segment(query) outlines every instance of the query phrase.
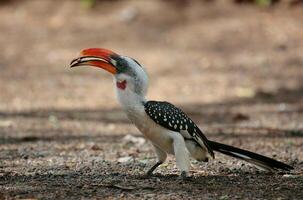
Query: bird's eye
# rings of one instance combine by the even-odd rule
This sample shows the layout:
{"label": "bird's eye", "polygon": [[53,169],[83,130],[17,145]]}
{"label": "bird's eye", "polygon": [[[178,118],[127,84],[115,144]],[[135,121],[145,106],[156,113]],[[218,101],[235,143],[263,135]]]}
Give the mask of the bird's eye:
{"label": "bird's eye", "polygon": [[121,66],[124,64],[122,63],[123,61],[119,56],[115,55],[114,55],[110,57],[112,58],[110,60],[111,64],[117,67]]}
{"label": "bird's eye", "polygon": [[122,73],[126,71],[127,69],[128,64],[127,63],[123,58],[119,57],[112,57],[111,62],[111,64],[115,66],[118,72],[118,73]]}

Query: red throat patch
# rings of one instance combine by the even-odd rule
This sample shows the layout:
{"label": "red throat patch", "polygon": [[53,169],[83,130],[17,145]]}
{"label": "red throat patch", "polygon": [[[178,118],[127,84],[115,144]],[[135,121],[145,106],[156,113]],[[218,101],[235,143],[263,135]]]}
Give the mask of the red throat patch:
{"label": "red throat patch", "polygon": [[125,89],[127,84],[126,80],[125,80],[121,82],[116,82],[117,87],[123,90]]}

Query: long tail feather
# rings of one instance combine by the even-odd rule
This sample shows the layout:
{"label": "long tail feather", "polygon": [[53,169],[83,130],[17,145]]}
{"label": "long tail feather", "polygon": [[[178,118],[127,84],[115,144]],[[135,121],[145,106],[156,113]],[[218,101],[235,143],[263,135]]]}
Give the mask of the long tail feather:
{"label": "long tail feather", "polygon": [[209,141],[209,144],[214,151],[217,151],[226,155],[240,159],[241,159],[255,165],[264,169],[272,171],[275,170],[279,169],[289,171],[293,169],[293,167],[284,163],[262,155],[245,150],[239,148],[224,144],[213,141]]}

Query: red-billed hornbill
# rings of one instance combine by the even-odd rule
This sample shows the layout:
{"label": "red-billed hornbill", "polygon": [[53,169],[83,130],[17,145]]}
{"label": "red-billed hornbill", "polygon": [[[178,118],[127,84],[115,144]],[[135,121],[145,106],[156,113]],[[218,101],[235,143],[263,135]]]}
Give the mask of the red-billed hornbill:
{"label": "red-billed hornbill", "polygon": [[158,159],[157,163],[148,170],[147,175],[151,175],[156,168],[166,160],[167,154],[175,154],[177,166],[181,172],[181,177],[187,177],[190,165],[189,155],[198,161],[202,161],[207,162],[209,157],[215,158],[214,151],[216,151],[236,158],[241,159],[267,170],[290,170],[294,168],[279,161],[252,152],[209,140],[205,136],[195,123],[180,109],[167,102],[155,101],[148,101],[145,97],[148,86],[148,77],[146,72],[142,66],[135,60],[126,56],[119,55],[107,49],[95,48],[81,50],[80,56],[71,62],[70,67],[73,67],[86,65],[101,68],[113,74],[117,97],[128,117],[153,145]]}

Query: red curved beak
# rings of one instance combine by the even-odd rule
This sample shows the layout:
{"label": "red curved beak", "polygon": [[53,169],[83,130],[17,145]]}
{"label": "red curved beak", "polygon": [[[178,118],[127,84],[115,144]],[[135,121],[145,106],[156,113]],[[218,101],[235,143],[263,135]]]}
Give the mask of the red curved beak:
{"label": "red curved beak", "polygon": [[70,64],[70,67],[83,66],[92,66],[96,67],[101,68],[113,74],[115,74],[117,73],[117,69],[116,68],[111,62],[111,56],[117,55],[117,54],[109,50],[100,48],[87,48],[89,49],[85,49],[80,52],[80,56],[72,60]]}

